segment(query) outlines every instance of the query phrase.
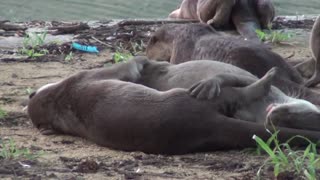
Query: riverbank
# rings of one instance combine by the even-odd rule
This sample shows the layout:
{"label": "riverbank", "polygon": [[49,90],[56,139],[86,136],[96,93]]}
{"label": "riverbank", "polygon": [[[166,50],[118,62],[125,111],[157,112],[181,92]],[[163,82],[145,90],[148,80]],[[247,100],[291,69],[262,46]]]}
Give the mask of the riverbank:
{"label": "riverbank", "polygon": [[[24,28],[16,30],[5,30],[0,38],[0,108],[6,112],[5,116],[0,119],[0,138],[2,142],[14,141],[16,150],[24,148],[36,153],[42,152],[38,157],[31,158],[19,157],[12,159],[0,159],[0,178],[53,179],[253,179],[266,158],[246,151],[232,151],[201,153],[179,156],[148,155],[140,152],[121,152],[98,146],[88,141],[75,137],[58,135],[52,136],[46,136],[40,135],[39,131],[33,127],[23,108],[26,104],[29,93],[45,84],[58,81],[74,73],[84,70],[108,66],[116,61],[115,54],[144,54],[145,47],[149,37],[162,23],[173,23],[163,20],[126,20],[122,21],[95,21],[83,22],[85,25],[78,22],[36,21],[13,24]],[[295,35],[288,42],[280,45],[276,44],[270,44],[273,51],[277,52],[291,62],[303,61],[309,59],[311,55],[308,46],[308,37],[315,17],[297,17],[278,17],[274,23],[274,27]],[[31,57],[26,54],[20,54],[26,40],[25,35],[32,32],[46,33],[46,38],[42,39],[44,43],[35,51],[48,50],[41,57]],[[100,53],[87,53],[71,48],[72,41],[85,45],[96,46]],[[263,179],[273,179],[272,172],[265,169],[263,173]],[[234,35],[234,30],[226,32]]]}

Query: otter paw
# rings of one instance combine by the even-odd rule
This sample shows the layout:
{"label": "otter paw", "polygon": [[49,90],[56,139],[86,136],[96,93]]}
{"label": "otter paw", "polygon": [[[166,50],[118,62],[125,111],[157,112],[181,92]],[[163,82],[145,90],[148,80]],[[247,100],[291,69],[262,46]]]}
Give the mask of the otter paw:
{"label": "otter paw", "polygon": [[220,89],[220,82],[216,79],[209,79],[207,80],[203,80],[198,83],[194,84],[189,90],[191,96],[196,98],[199,99],[212,99],[215,97],[219,96],[221,90]]}

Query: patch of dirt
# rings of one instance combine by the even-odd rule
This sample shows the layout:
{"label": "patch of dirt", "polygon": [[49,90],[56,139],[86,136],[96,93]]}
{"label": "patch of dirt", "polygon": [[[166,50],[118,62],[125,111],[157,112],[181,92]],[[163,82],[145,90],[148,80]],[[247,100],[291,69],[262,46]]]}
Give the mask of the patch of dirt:
{"label": "patch of dirt", "polygon": [[[45,84],[58,81],[72,74],[85,69],[90,69],[98,67],[103,67],[106,62],[113,58],[109,50],[103,50],[98,55],[86,54],[76,54],[73,61],[67,62],[63,61],[55,62],[20,62],[0,63],[0,107],[4,109],[8,113],[7,117],[0,119],[0,139],[13,139],[19,147],[29,148],[33,151],[44,151],[44,154],[38,158],[33,160],[26,160],[22,158],[11,160],[0,159],[0,179],[11,179],[15,178],[34,179],[234,179],[239,180],[254,179],[259,168],[263,163],[267,156],[258,156],[242,151],[233,151],[202,153],[177,156],[150,155],[139,152],[126,152],[116,151],[103,147],[98,146],[81,138],[61,135],[47,136],[41,135],[38,130],[33,127],[30,120],[27,116],[23,109],[26,104],[30,90],[35,90]],[[311,30],[294,30],[298,33],[296,41],[289,45],[272,46],[273,50],[279,53],[284,57],[289,57],[290,62],[305,60],[310,57],[310,52],[307,46],[308,34]],[[263,179],[273,179],[272,173],[268,172],[264,174]],[[285,178],[290,175],[284,175]]]}

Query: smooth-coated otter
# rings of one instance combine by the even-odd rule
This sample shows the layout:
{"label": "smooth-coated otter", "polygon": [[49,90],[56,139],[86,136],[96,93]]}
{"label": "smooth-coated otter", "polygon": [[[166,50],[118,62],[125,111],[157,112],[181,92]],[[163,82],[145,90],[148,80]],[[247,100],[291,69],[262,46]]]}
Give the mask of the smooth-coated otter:
{"label": "smooth-coated otter", "polygon": [[304,84],[308,87],[312,87],[317,85],[320,81],[320,15],[316,20],[313,26],[310,38],[310,47],[312,54],[313,59],[315,62],[315,70],[313,76]]}
{"label": "smooth-coated otter", "polygon": [[148,43],[146,53],[149,58],[161,61],[169,61],[170,63],[177,64],[192,60],[203,60],[203,59],[219,61],[229,63],[246,70],[260,78],[270,69],[273,67],[279,67],[281,71],[281,78],[286,78],[297,83],[302,83],[303,80],[299,73],[291,66],[279,55],[270,50],[262,44],[251,41],[242,40],[233,36],[223,35],[216,31],[210,26],[203,24],[187,24],[183,25],[173,24],[168,25],[164,25],[153,34]]}
{"label": "smooth-coated otter", "polygon": [[[195,152],[252,147],[257,144],[251,139],[254,134],[266,140],[270,136],[262,123],[252,122],[233,118],[233,114],[242,108],[246,109],[244,103],[257,100],[258,96],[270,96],[264,91],[269,91],[272,79],[277,71],[272,70],[259,81],[253,75],[231,65],[210,61],[197,61],[185,63],[187,65],[171,65],[167,63],[150,61],[140,57],[129,62],[102,69],[84,71],[76,74],[59,82],[42,87],[31,96],[28,107],[28,113],[34,125],[44,132],[69,134],[83,137],[101,145],[120,150],[131,151],[142,151],[147,153],[166,154],[181,154]],[[146,82],[154,78],[163,84],[166,78],[175,74],[170,67],[180,67],[182,73],[191,66],[202,69],[206,71],[212,69],[207,66],[218,68],[226,73],[232,71],[238,72],[242,75],[248,74],[244,81],[240,78],[235,80],[215,79],[212,75],[210,81],[216,81],[221,87],[221,91],[212,100],[198,100],[190,96],[190,91],[183,88],[175,88],[162,92],[132,82]],[[302,135],[316,142],[320,137],[320,132],[285,128],[280,128],[278,137],[281,142],[285,141],[295,135]],[[186,76],[179,74],[166,81],[172,86],[178,80]],[[304,145],[308,143],[302,140],[297,140],[295,145]],[[248,87],[242,83],[256,79]],[[149,74],[154,68],[159,70],[153,74]],[[271,95],[276,92],[272,86]],[[234,85],[238,85],[243,87],[229,87]],[[160,77],[164,74],[163,79],[157,76],[157,72]]]}
{"label": "smooth-coated otter", "polygon": [[271,0],[183,0],[179,8],[171,13],[169,16],[170,18],[187,19],[198,19],[200,22],[209,24],[216,28],[220,28],[229,27],[234,25],[239,33],[246,38],[258,40],[256,33],[256,29],[268,28],[273,19],[275,15],[275,10],[273,4]]}

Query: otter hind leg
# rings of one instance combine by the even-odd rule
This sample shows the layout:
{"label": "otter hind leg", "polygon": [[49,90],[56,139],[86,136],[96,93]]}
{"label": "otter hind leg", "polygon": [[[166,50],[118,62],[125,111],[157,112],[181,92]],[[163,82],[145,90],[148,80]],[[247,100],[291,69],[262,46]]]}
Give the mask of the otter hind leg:
{"label": "otter hind leg", "polygon": [[279,72],[279,68],[275,67],[274,67],[270,69],[262,78],[248,86],[245,87],[241,89],[243,96],[241,96],[246,98],[245,100],[249,102],[256,100],[265,96],[269,93],[273,82],[276,76]]}
{"label": "otter hind leg", "polygon": [[[190,95],[198,99],[212,99],[215,97],[219,96],[220,92],[221,92],[221,88],[228,87],[241,87],[234,89],[234,94],[238,94],[235,96],[241,98],[246,98],[245,100],[251,101],[255,100],[264,96],[269,92],[275,76],[279,72],[279,68],[275,67],[269,70],[260,80],[256,81],[254,78],[246,76],[238,76],[230,74],[219,74],[211,78],[203,80],[193,85],[189,90]],[[241,101],[239,100],[233,100],[236,101]]]}
{"label": "otter hind leg", "polygon": [[210,78],[199,81],[201,82],[196,83],[189,88],[189,91],[190,95],[198,99],[212,99],[215,97],[219,96],[220,92],[220,89],[226,87],[244,87],[254,82],[255,80],[253,77],[237,75],[229,74],[222,73]]}

